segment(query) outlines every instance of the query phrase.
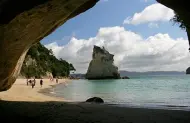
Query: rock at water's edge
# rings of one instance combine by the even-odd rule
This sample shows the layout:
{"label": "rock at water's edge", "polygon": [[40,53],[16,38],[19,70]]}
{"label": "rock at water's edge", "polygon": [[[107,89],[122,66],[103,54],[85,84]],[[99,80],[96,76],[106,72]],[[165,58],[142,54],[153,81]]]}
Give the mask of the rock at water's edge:
{"label": "rock at water's edge", "polygon": [[97,103],[104,103],[103,99],[102,99],[98,97],[94,97],[87,99],[86,102]]}
{"label": "rock at water's edge", "polygon": [[92,59],[89,65],[88,70],[86,74],[86,79],[95,79],[93,80],[100,79],[120,79],[120,75],[118,71],[118,67],[117,67],[113,64],[114,58],[113,60],[114,56],[114,55],[109,53],[103,46],[103,48],[97,47],[99,46],[94,46],[93,50],[93,54]]}

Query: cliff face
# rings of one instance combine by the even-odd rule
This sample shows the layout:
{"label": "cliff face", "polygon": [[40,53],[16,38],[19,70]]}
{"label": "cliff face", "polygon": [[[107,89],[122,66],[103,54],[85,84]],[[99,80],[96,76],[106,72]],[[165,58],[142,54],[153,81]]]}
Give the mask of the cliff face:
{"label": "cliff face", "polygon": [[38,43],[34,45],[28,51],[23,64],[21,71],[21,76],[28,78],[34,77],[39,78],[44,77],[42,78],[47,78],[51,76],[56,77],[68,77],[71,71],[76,69],[73,66],[73,65],[62,59],[57,59],[53,54],[52,50],[49,50],[41,44],[39,43]]}
{"label": "cliff face", "polygon": [[118,73],[118,69],[117,67],[113,65],[114,57],[114,56],[115,55],[111,54],[103,48],[97,47],[99,46],[94,46],[93,51],[92,60],[89,65],[88,70],[86,74],[86,79],[116,79],[120,78],[119,71]]}
{"label": "cliff face", "polygon": [[[24,58],[27,51],[34,43],[39,42],[43,38],[48,35],[58,27],[64,23],[69,19],[87,10],[95,5],[98,0],[24,0],[0,0],[0,91],[8,90],[15,81],[18,75],[23,62],[23,58]],[[175,10],[180,16],[184,21],[185,25],[187,26],[187,30],[189,39],[190,39],[190,25],[189,0],[156,0],[166,6]]]}
{"label": "cliff face", "polygon": [[0,91],[4,91],[9,89],[15,81],[19,73],[24,60],[25,55],[29,48],[35,43],[39,42],[43,38],[48,35],[58,27],[64,23],[69,19],[89,9],[95,5],[98,0],[24,0],[0,0]]}

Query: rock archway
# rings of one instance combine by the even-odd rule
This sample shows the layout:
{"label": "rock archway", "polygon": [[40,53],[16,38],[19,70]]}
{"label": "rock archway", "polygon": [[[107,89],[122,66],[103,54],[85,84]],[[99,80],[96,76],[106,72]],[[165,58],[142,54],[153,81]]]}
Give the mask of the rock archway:
{"label": "rock archway", "polygon": [[27,51],[31,46],[33,44],[40,41],[43,38],[48,35],[58,27],[64,23],[71,18],[89,9],[95,5],[99,0],[0,0],[0,91],[8,90],[15,81],[20,71],[25,55]]}
{"label": "rock archway", "polygon": [[[33,44],[40,41],[43,38],[48,35],[58,27],[64,23],[71,18],[89,9],[95,5],[99,0],[0,0],[0,91],[4,91],[9,89],[15,81],[20,71],[26,53],[31,46]],[[184,21],[187,27],[187,33],[190,28],[190,15],[188,5],[188,0],[156,0],[166,6],[171,8],[177,12]],[[188,32],[189,36],[190,38],[190,34]]]}

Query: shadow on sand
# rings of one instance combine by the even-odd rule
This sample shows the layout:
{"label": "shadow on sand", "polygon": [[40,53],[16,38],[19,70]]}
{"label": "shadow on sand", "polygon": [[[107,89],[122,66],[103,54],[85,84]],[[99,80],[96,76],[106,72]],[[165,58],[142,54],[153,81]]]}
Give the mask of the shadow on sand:
{"label": "shadow on sand", "polygon": [[3,123],[3,122],[10,123],[8,122],[29,123],[84,123],[190,123],[190,112],[186,111],[172,110],[146,109],[138,108],[129,108],[119,107],[111,105],[99,105],[95,104],[77,103],[54,102],[14,102],[4,101],[0,100],[0,121]]}

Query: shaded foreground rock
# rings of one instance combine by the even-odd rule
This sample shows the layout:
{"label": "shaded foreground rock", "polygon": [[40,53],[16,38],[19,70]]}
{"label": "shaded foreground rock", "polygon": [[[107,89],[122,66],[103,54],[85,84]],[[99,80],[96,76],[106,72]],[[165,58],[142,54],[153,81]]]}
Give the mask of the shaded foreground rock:
{"label": "shaded foreground rock", "polygon": [[98,97],[92,97],[94,98],[90,98],[86,100],[86,102],[97,103],[104,103],[103,99],[102,99]]}
{"label": "shaded foreground rock", "polygon": [[95,79],[93,80],[98,79],[119,79],[120,77],[120,73],[119,75],[118,68],[114,65],[113,64],[114,59],[114,55],[109,53],[103,46],[103,48],[97,47],[99,46],[94,46],[93,51],[92,59],[89,65],[88,70],[86,74],[86,79]]}
{"label": "shaded foreground rock", "polygon": [[38,42],[68,20],[69,19],[87,10],[95,5],[98,0],[24,0],[0,0],[0,91],[4,91],[9,89],[15,81],[19,74],[26,53],[30,47],[34,44]]}

